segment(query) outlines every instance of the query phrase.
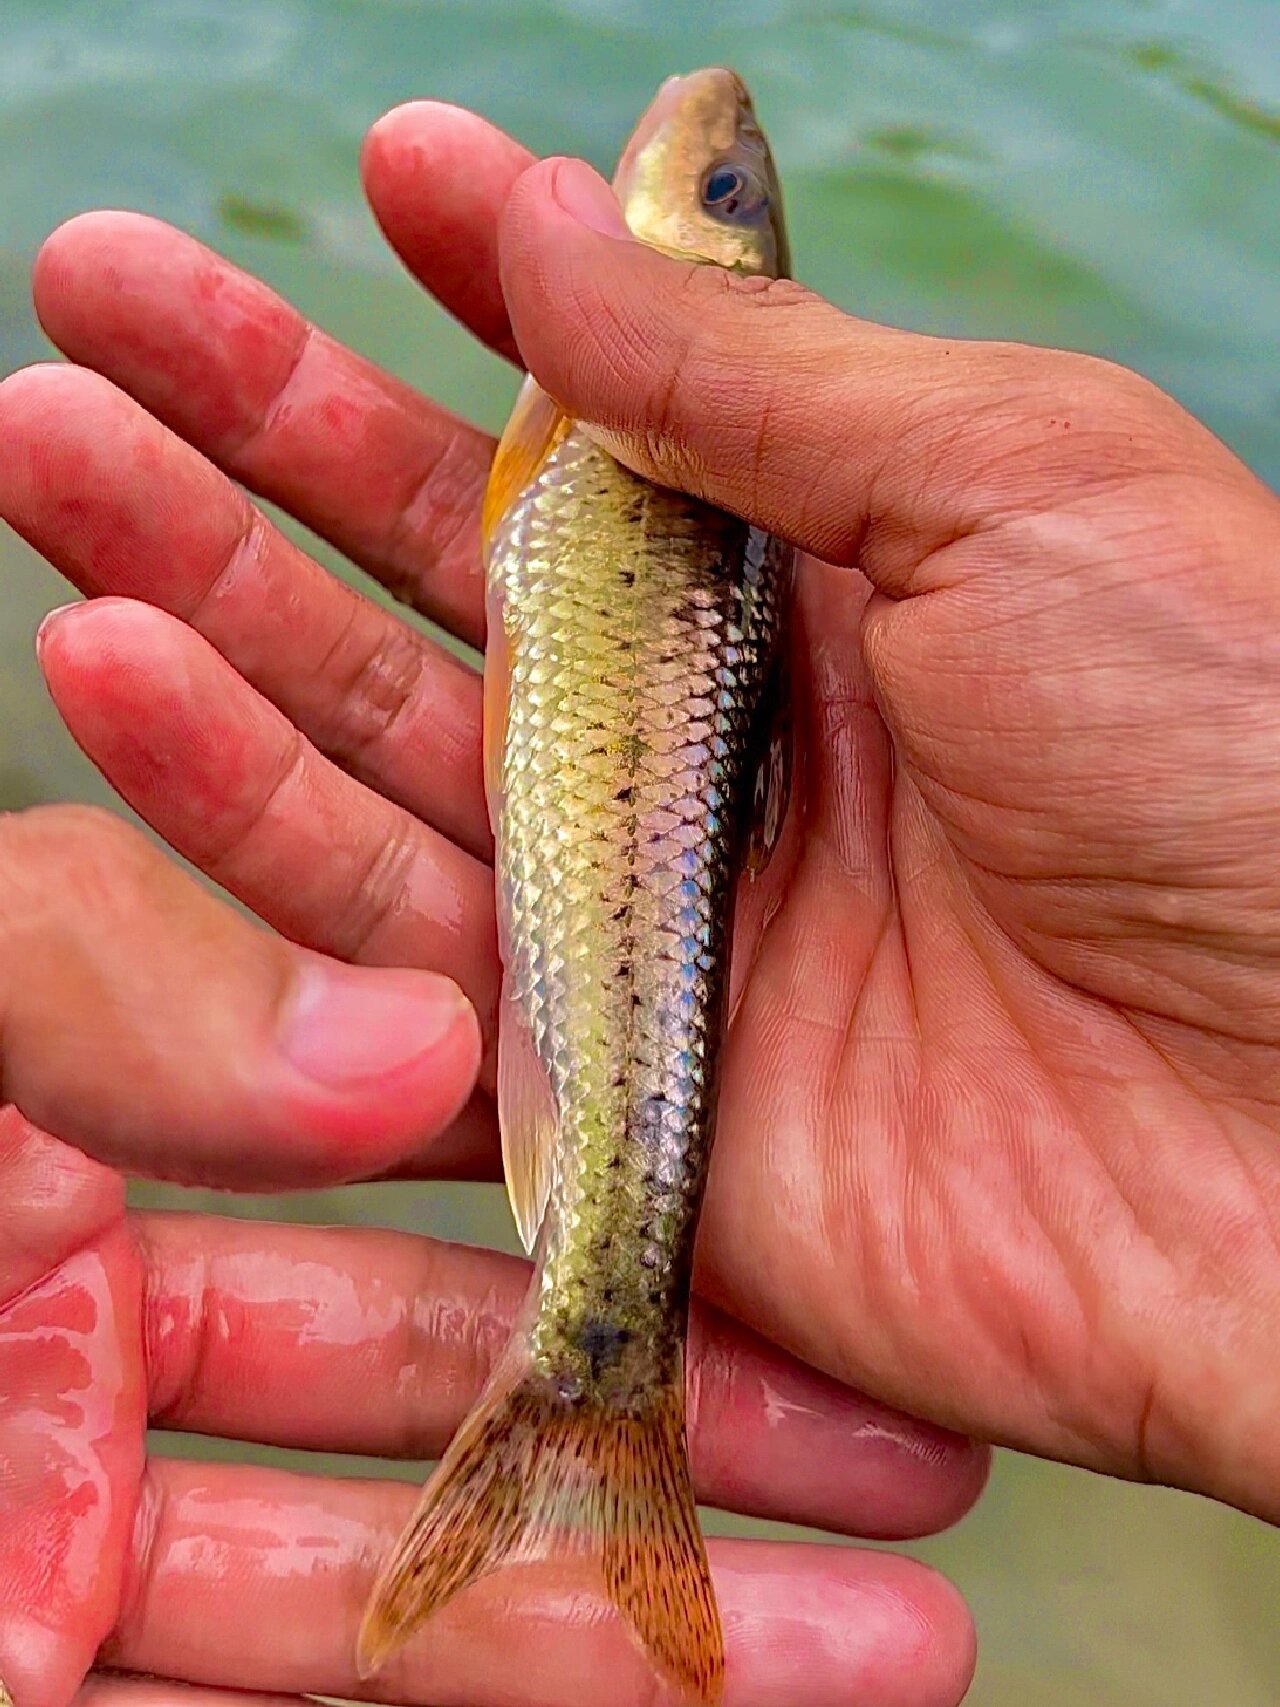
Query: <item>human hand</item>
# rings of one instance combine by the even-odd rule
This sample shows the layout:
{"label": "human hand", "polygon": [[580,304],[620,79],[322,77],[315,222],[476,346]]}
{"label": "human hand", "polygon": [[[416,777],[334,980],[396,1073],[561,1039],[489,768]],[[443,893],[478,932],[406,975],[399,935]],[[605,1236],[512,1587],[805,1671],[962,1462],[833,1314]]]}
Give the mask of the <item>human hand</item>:
{"label": "human hand", "polygon": [[[812,1362],[917,1409],[1040,1452],[1180,1483],[1276,1516],[1272,1468],[1276,1036],[1272,784],[1276,502],[1222,446],[1143,380],[1084,356],[914,337],[855,322],[790,285],[759,287],[600,236],[559,213],[549,164],[526,177],[503,217],[504,281],[522,343],[542,382],[638,465],[722,500],[850,567],[805,564],[797,645],[809,771],[778,867],[785,884],[730,1040],[699,1284]],[[187,635],[139,612],[116,679],[48,658],[53,688],[77,736],[145,816],[284,928],[351,952],[444,966],[493,1013],[488,875],[466,886],[448,840],[485,853],[475,680],[344,593],[258,527],[234,503],[212,504],[212,472],[159,440],[112,392],[92,394],[115,438],[127,418],[142,471],[118,505],[75,516],[98,431],[83,388],[29,424],[47,482],[6,498],[7,512],[89,593],[130,592],[192,619],[266,695],[396,807],[347,789],[334,865],[300,901],[256,849],[252,817],[294,749],[292,732]],[[364,368],[202,252],[135,220],[101,219],[66,228],[45,251],[36,291],[45,324],[72,357],[104,370],[239,477],[292,508],[371,571],[471,640],[481,637],[477,519],[490,443]],[[383,120],[365,155],[374,210],[409,265],[482,339],[515,350],[498,274],[499,215],[530,157],[478,119],[428,105]],[[193,668],[222,695],[220,720],[196,732],[186,711]],[[180,739],[200,791],[185,803],[163,779]],[[169,545],[173,516],[213,515],[197,538]],[[305,848],[333,832],[315,811],[299,836]],[[231,790],[217,752],[246,760]]]}
{"label": "human hand", "polygon": [[1280,503],[1223,445],[1152,385],[1111,364],[1060,352],[919,337],[854,321],[798,287],[678,264],[628,241],[606,186],[578,162],[546,162],[522,177],[502,215],[498,261],[515,340],[544,389],[637,471],[728,507],[817,554],[801,577],[797,657],[806,776],[786,866],[730,1041],[700,1285],[762,1331],[842,1378],[981,1435],[1120,1474],[1176,1483],[1280,1520],[1276,1339],[1280,1326],[1280,876]]}
{"label": "human hand", "polygon": [[[288,547],[224,477],[118,391],[84,370],[39,368],[0,386],[0,511],[88,589],[148,595],[204,629],[210,640],[146,604],[109,597],[54,618],[40,640],[45,671],[75,732],[167,834],[304,948],[252,928],[110,818],[51,810],[0,821],[0,1015],[7,1114],[0,1138],[0,1671],[20,1707],[64,1707],[89,1663],[244,1691],[353,1695],[355,1631],[375,1568],[416,1497],[411,1487],[143,1457],[144,1424],[306,1448],[419,1458],[437,1453],[476,1392],[526,1282],[523,1262],[388,1233],[124,1213],[120,1171],[262,1190],[392,1174],[404,1179],[494,1170],[492,1108],[482,1091],[455,1121],[480,1053],[472,1019],[449,983],[415,972],[344,969],[315,950],[376,964],[451,967],[489,1012],[494,967],[472,675]],[[312,335],[271,296],[187,240],[150,222],[106,215],[65,229],[41,260],[39,301],[110,302],[102,343],[144,373],[155,360],[202,422],[190,436],[225,457],[277,458],[293,504],[388,575],[446,539],[481,484],[489,444]],[[940,1528],[968,1507],[986,1471],[983,1449],[886,1411],[700,1306],[691,1351],[694,1474],[709,1503],[840,1531],[894,1537]],[[952,1590],[914,1562],[843,1548],[712,1542],[730,1649],[727,1702],[945,1707],[962,1693],[972,1665],[971,1625]],[[549,1589],[508,1576],[476,1590],[369,1688],[398,1700],[560,1702],[651,1687],[622,1633]],[[282,1063],[275,1038],[298,978],[352,979],[335,1038],[311,1046],[308,1078]],[[450,1027],[408,1067],[343,1057],[356,1042],[426,1043],[413,996],[444,1003]],[[460,545],[434,596],[473,635],[475,568]],[[104,1675],[92,1685],[92,1707],[154,1707],[157,1686]],[[419,507],[420,534],[394,539],[397,504],[443,452],[444,470]],[[282,402],[259,433],[246,418],[291,366],[296,397],[317,399],[320,417]],[[265,697],[375,786],[364,787],[318,751]],[[200,1692],[169,1687],[163,1706],[208,1707]],[[388,166],[385,192],[417,195],[415,180]]]}
{"label": "human hand", "polygon": [[[1254,743],[1225,740],[1223,714],[1262,713],[1268,587],[1247,572],[1236,531],[1275,532],[1272,502],[1218,445],[1142,382],[1078,357],[917,339],[860,326],[789,287],[752,292],[557,222],[543,167],[524,184],[505,219],[509,295],[538,376],[581,413],[648,438],[664,404],[636,375],[664,358],[678,476],[839,558],[857,555],[886,592],[865,615],[870,664],[901,761],[895,770],[861,657],[865,584],[853,570],[808,563],[800,589],[809,775],[775,875],[783,888],[730,1042],[720,1143],[705,1227],[702,1286],[815,1360],[971,1428],[1129,1474],[1156,1474],[1270,1512],[1267,1335],[1276,1297],[1266,1229],[1275,1178],[1266,1100],[1273,1040],[1215,1038],[1213,1018],[1149,998],[1166,964],[1203,960],[1201,997],[1265,1023],[1239,986],[1265,992],[1264,881],[1232,924],[1259,964],[1235,966],[1204,906],[1232,897],[1196,888],[1196,856],[1227,863],[1265,844],[1267,793]],[[65,372],[11,384],[5,420],[17,457],[2,508],[88,592],[127,592],[185,616],[327,751],[386,798],[351,788],[189,633],[134,606],[108,605],[57,621],[44,646],[50,682],[78,738],[157,827],[291,934],[357,955],[454,967],[489,1014],[493,987],[487,876],[471,885],[455,844],[485,852],[474,679],[331,583],[228,498],[211,470],[107,389]],[[471,639],[480,634],[475,510],[490,444],[354,362],[233,271],[150,223],[105,216],[66,228],[46,251],[37,286],[44,320],[71,356],[103,370],[244,481],[292,508],[384,580]],[[374,207],[411,267],[492,344],[513,347],[496,281],[497,213],[528,157],[477,121],[437,108],[385,120],[366,156]],[[1120,498],[1159,504],[1163,575],[1136,572],[1149,529]],[[672,352],[688,350],[715,442],[699,440]],[[1182,852],[1200,836],[1183,871],[1153,876],[1142,856]],[[1207,648],[1199,673],[1176,669],[1179,640]],[[1080,787],[1092,766],[1110,786],[1105,812]],[[800,373],[799,413],[765,388]],[[1219,806],[1231,788],[1254,808],[1239,823]],[[525,324],[536,307],[567,359]],[[1058,508],[1029,500],[1038,478],[1060,493]],[[1023,793],[964,802],[1000,780]],[[617,360],[618,396],[595,356]]]}

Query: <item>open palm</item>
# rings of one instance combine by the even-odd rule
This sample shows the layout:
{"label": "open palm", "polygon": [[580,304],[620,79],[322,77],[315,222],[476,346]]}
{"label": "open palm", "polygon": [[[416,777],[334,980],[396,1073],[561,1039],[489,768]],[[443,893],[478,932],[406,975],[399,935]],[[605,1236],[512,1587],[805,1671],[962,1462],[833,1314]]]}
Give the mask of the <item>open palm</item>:
{"label": "open palm", "polygon": [[[802,782],[776,865],[744,902],[748,964],[726,1054],[721,1126],[702,1241],[701,1290],[817,1367],[952,1424],[1126,1474],[1162,1476],[1274,1515],[1277,1156],[1276,799],[1276,504],[1217,443],[1139,381],[1074,357],[938,343],[856,325],[787,286],[759,293],[583,230],[557,208],[555,167],[524,173],[529,157],[474,118],[419,107],[384,120],[365,155],[374,210],[411,269],[489,344],[513,355],[512,323],[539,378],[634,464],[712,496],[808,545],[796,635]],[[138,399],[75,370],[33,372],[6,386],[5,514],[96,601],[49,624],[41,647],[47,678],[72,731],[129,801],[180,849],[288,937],[352,960],[433,967],[458,978],[491,1028],[497,977],[479,749],[479,680],[464,664],[327,576],[272,529],[213,465],[287,507],[381,581],[467,641],[482,641],[478,511],[491,442],[332,344],[268,293],[177,233],[131,216],[96,215],[62,230],[41,256],[36,302],[61,348]],[[497,1149],[483,1086],[446,1148],[451,1167],[491,1173]]]}

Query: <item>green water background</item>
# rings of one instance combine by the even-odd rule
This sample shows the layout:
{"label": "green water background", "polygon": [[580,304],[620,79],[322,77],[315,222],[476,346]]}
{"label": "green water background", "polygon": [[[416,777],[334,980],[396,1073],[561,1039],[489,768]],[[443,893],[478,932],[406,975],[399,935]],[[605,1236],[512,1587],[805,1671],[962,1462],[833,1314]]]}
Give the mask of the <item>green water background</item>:
{"label": "green water background", "polygon": [[[850,309],[914,328],[1055,342],[1117,356],[1167,386],[1275,484],[1280,474],[1280,5],[1276,1],[930,0],[825,5],[779,0],[701,6],[620,0],[0,0],[0,372],[48,353],[30,316],[26,277],[37,241],[61,218],[94,204],[136,207],[174,220],[270,280],[328,329],[456,408],[496,427],[511,397],[513,378],[421,299],[384,250],[358,195],[355,154],[364,127],[391,103],[424,94],[471,104],[540,149],[579,152],[605,167],[655,84],[671,71],[720,60],[736,64],[752,85],[783,168],[800,276]],[[949,1535],[913,1548],[959,1581],[977,1611],[983,1643],[976,1707],[1273,1707],[1280,1698],[1280,1534],[1188,1496],[1128,1487],[1004,1454],[983,1507]],[[30,658],[38,616],[66,595],[54,576],[9,534],[0,532],[0,805],[109,797],[48,708]],[[236,1201],[235,1212],[323,1220],[375,1220],[448,1236],[510,1245],[505,1206],[491,1190],[382,1188],[286,1201]]]}

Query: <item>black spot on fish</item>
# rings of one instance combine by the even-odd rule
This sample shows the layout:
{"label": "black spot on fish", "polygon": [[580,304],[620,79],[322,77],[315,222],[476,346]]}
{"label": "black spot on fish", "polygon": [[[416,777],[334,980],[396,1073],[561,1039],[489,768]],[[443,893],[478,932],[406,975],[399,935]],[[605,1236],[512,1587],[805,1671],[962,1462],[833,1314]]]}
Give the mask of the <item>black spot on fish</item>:
{"label": "black spot on fish", "polygon": [[602,1374],[617,1364],[624,1348],[631,1338],[631,1332],[628,1328],[602,1319],[597,1318],[588,1321],[582,1328],[580,1336],[580,1346],[590,1362],[593,1378],[598,1380]]}

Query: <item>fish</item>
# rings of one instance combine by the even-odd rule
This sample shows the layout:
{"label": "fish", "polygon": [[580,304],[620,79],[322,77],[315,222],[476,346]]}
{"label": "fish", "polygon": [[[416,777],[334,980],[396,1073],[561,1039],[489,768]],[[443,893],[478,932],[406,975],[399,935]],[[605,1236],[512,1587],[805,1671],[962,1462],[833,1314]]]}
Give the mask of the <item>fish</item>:
{"label": "fish", "polygon": [[[497,1094],[505,1177],[520,1238],[537,1262],[524,1310],[477,1403],[452,1440],[375,1586],[359,1639],[359,1669],[369,1676],[427,1619],[474,1582],[514,1562],[587,1560],[655,1671],[690,1701],[717,1702],[725,1674],[722,1630],[688,1464],[684,1363],[694,1246],[714,1132],[719,1057],[726,1031],[732,922],[739,877],[762,871],[782,832],[792,771],[785,654],[794,554],[788,545],[734,516],[631,474],[528,378],[498,446],[484,504],[488,631],[484,683],[484,780],[496,847],[496,896],[503,977],[498,1026]],[[734,72],[716,66],[665,81],[621,155],[613,186],[633,237],[690,261],[779,278],[790,266],[777,172],[746,87]]]}

